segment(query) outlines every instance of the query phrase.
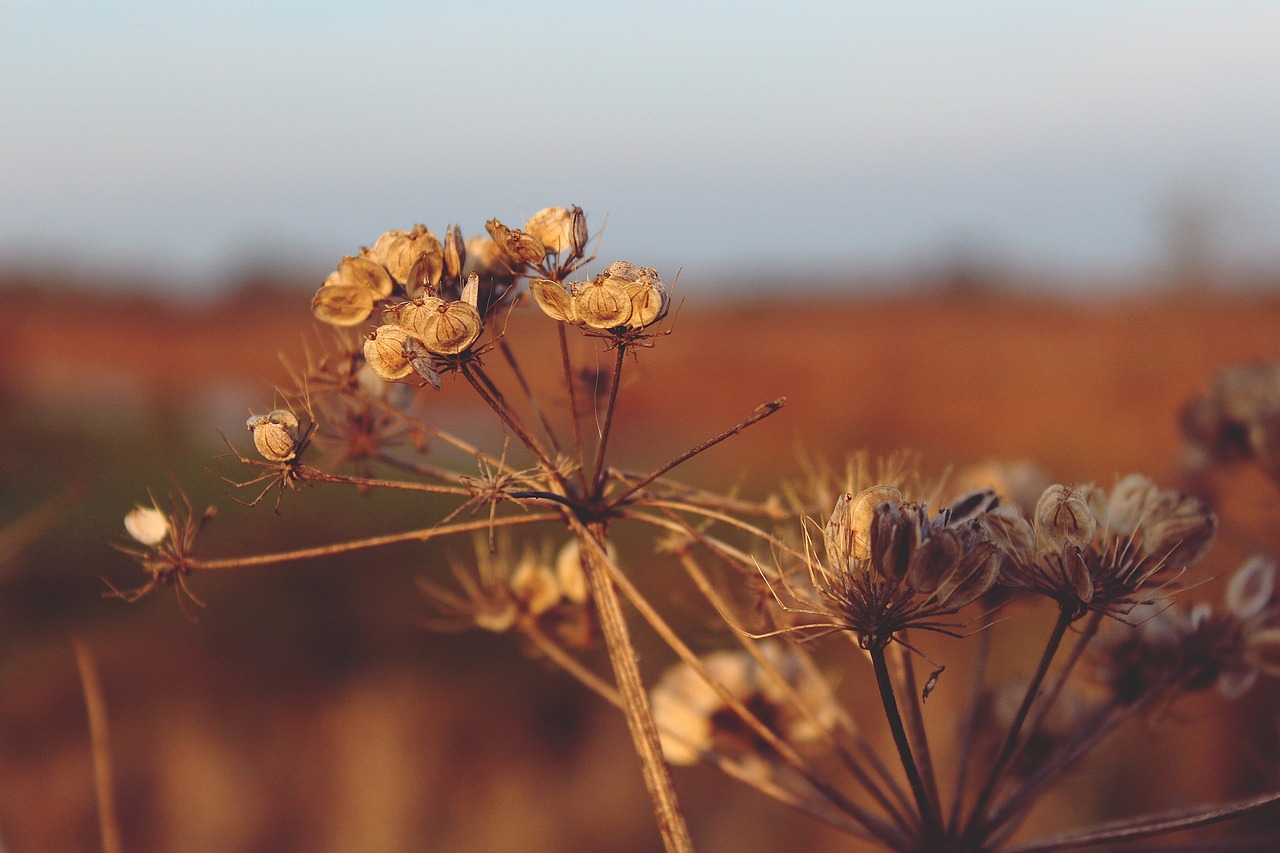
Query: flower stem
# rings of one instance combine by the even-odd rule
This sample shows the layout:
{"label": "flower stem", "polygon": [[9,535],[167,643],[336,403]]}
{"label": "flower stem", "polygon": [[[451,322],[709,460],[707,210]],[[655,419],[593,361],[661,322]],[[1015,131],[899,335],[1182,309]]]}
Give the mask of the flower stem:
{"label": "flower stem", "polygon": [[617,396],[626,349],[624,345],[619,344],[616,350],[617,355],[610,385],[609,396],[605,416],[593,469],[592,484],[590,492],[593,497],[598,499],[603,490],[605,479],[605,471],[604,464],[607,445],[611,431]]}
{"label": "flower stem", "polygon": [[926,846],[940,837],[940,824],[927,795],[924,784],[916,764],[894,693],[892,681],[888,668],[884,646],[877,646],[869,649],[884,709],[897,749],[920,813],[924,838],[922,839]]}

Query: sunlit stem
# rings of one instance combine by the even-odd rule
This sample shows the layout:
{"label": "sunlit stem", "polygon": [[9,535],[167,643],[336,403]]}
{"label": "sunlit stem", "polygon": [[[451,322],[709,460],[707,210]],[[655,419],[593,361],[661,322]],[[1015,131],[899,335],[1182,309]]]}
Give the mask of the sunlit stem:
{"label": "sunlit stem", "polygon": [[442,494],[470,495],[470,491],[463,486],[450,486],[332,474],[307,466],[299,466],[297,470],[304,480],[337,484],[347,484],[370,488],[384,488]]}
{"label": "sunlit stem", "polygon": [[1023,726],[1053,659],[1074,617],[1073,608],[1062,604],[1055,625],[1021,704],[1012,721],[995,763],[971,812],[965,835],[971,839],[980,837],[985,831],[985,810],[1004,772],[1017,750]]}
{"label": "sunlit stem", "polygon": [[568,345],[566,327],[564,323],[557,323],[561,357],[564,378],[568,391],[574,443],[578,464],[579,483],[583,492],[587,491],[585,463],[580,421],[581,415],[577,393],[577,385],[572,367]]}
{"label": "sunlit stem", "polygon": [[920,814],[925,844],[940,837],[940,827],[939,820],[930,802],[913,755],[911,746],[905,730],[894,692],[883,646],[873,646],[869,651],[877,679],[877,683],[885,712],[897,750]]}
{"label": "sunlit stem", "polygon": [[597,500],[600,496],[604,485],[605,475],[604,465],[607,446],[612,429],[612,423],[626,350],[625,345],[620,342],[616,348],[616,358],[609,391],[609,395],[593,468],[590,494]]}
{"label": "sunlit stem", "polygon": [[509,408],[500,394],[488,379],[479,369],[463,364],[461,369],[463,374],[483,400],[492,408],[502,421],[533,454],[544,469],[564,486],[563,478],[558,469],[551,461],[535,438]]}

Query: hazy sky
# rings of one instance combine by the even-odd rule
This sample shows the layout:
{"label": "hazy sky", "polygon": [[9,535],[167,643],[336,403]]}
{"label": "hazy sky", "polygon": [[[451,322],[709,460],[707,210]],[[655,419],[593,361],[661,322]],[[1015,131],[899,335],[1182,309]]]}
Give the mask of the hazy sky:
{"label": "hazy sky", "polygon": [[484,2],[344,4],[325,2],[0,2],[0,255],[37,268],[136,267],[155,279],[170,271],[206,278],[276,254],[303,261],[318,274],[387,228],[457,223],[476,234],[491,215],[515,225],[546,204],[581,204],[595,225],[609,214],[603,256],[699,273],[753,265],[766,270],[801,260],[875,268],[940,259],[955,251],[994,252],[1017,262],[1085,275],[1150,267],[1166,252],[1169,210],[1198,210],[1211,225],[1212,249],[1230,260],[1280,262],[1280,2],[868,2],[719,3]]}

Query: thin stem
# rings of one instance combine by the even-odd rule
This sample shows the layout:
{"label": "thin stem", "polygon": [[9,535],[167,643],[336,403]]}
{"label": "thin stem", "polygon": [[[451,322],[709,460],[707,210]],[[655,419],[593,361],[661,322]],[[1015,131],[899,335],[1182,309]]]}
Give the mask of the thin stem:
{"label": "thin stem", "polygon": [[985,831],[985,810],[1002,776],[1017,748],[1023,725],[1051,663],[1073,619],[1072,609],[1066,606],[1060,606],[1059,615],[1022,702],[1012,721],[995,763],[980,794],[971,811],[965,834],[970,840],[980,837]]}
{"label": "thin stem", "polygon": [[584,494],[587,490],[584,453],[580,427],[581,414],[577,394],[577,384],[573,373],[567,341],[566,324],[562,323],[556,323],[558,329],[561,359],[565,382],[568,390],[574,444],[578,463],[578,477],[581,489]]}
{"label": "thin stem", "polygon": [[71,637],[88,715],[95,787],[97,798],[100,835],[104,853],[122,853],[123,848],[114,793],[113,772],[106,707],[96,665],[88,648],[78,635]]}
{"label": "thin stem", "polygon": [[485,519],[426,528],[405,532],[372,537],[346,542],[287,551],[239,557],[207,560],[189,559],[182,564],[184,568],[193,571],[205,571],[244,568],[317,558],[412,541],[425,541],[446,535],[483,530],[490,528],[559,520],[562,516],[557,513],[543,513],[519,516],[512,516],[493,520]]}
{"label": "thin stem", "polygon": [[394,468],[425,477],[448,482],[457,482],[458,474],[451,470],[438,468],[402,459],[385,452],[379,452],[377,457],[380,462]]}
{"label": "thin stem", "polygon": [[499,348],[535,414],[538,418],[551,444],[552,448],[558,455],[560,451],[558,440],[545,414],[539,406],[530,386],[523,373],[513,352],[504,338],[499,343]]}
{"label": "thin stem", "polygon": [[582,551],[582,561],[600,618],[602,632],[623,703],[624,714],[637,752],[641,760],[643,777],[654,807],[658,827],[667,853],[692,853],[692,842],[679,805],[669,768],[663,756],[659,738],[639,671],[637,659],[614,583],[608,570],[608,558],[598,538],[601,529],[589,530],[571,514],[565,513],[579,539]]}
{"label": "thin stem", "polygon": [[[652,500],[646,499],[641,506],[663,509],[669,509],[687,512],[719,521],[753,535],[781,552],[803,560],[805,555],[779,538],[760,528],[742,521],[731,515],[708,508],[683,503],[678,501]],[[634,514],[635,518],[645,518],[640,514]]]}
{"label": "thin stem", "polygon": [[[894,667],[899,673],[899,682],[906,693],[903,702],[906,717],[905,722],[914,741],[914,751],[932,813],[938,826],[942,825],[940,800],[923,717],[920,694],[917,689],[911,652],[901,643],[894,643],[891,651]],[[902,639],[907,640],[905,630]]]}
{"label": "thin stem", "polygon": [[[564,485],[562,476],[555,465],[550,460],[536,439],[510,409],[496,388],[480,370],[464,363],[461,369],[463,374],[480,396],[495,412],[503,422],[535,456],[544,469]],[[496,396],[490,393],[491,387]],[[483,376],[483,383],[478,376]]]}
{"label": "thin stem", "polygon": [[735,426],[687,451],[634,484],[610,503],[616,507],[628,498],[682,463],[746,429],[755,423],[773,414],[785,405],[787,399],[783,397],[761,404],[745,419]]}
{"label": "thin stem", "polygon": [[925,845],[940,837],[940,828],[919,773],[897,704],[883,646],[879,646],[869,649],[884,710],[901,760],[920,813]]}
{"label": "thin stem", "polygon": [[596,500],[600,497],[604,483],[604,463],[607,445],[612,429],[612,423],[626,350],[625,345],[619,343],[616,349],[616,358],[609,391],[609,396],[593,469],[590,492]]}
{"label": "thin stem", "polygon": [[471,495],[471,491],[461,486],[449,486],[333,474],[308,466],[298,466],[297,471],[306,481],[354,485],[373,488],[383,488],[443,494]]}

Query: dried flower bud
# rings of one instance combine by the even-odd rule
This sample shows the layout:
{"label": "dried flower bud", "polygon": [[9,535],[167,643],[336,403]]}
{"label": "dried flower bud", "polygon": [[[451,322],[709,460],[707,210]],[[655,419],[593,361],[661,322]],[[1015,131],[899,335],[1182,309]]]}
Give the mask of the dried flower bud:
{"label": "dried flower bud", "polygon": [[396,325],[384,324],[369,335],[364,344],[364,353],[367,364],[379,377],[388,382],[393,382],[408,375],[413,369],[405,352],[405,343],[408,336],[404,330]]}
{"label": "dried flower bud", "polygon": [[1077,487],[1054,484],[1044,491],[1035,509],[1035,527],[1041,541],[1054,551],[1061,551],[1068,542],[1082,548],[1087,546],[1092,540],[1097,528],[1097,520],[1087,500],[1087,494]]}
{"label": "dried flower bud", "polygon": [[1123,477],[1112,490],[1106,513],[1108,526],[1113,533],[1125,536],[1131,535],[1137,530],[1148,508],[1157,497],[1159,490],[1155,483],[1144,475],[1134,473]]}
{"label": "dried flower bud", "polygon": [[576,205],[571,208],[571,227],[573,256],[580,258],[584,256],[589,238],[585,215],[581,207]]}
{"label": "dried flower bud", "polygon": [[253,416],[247,422],[247,428],[251,431],[255,445],[261,455],[270,462],[286,462],[296,457],[299,441],[298,420],[292,412],[282,409],[277,409],[264,416]]}
{"label": "dried flower bud", "polygon": [[311,304],[313,314],[320,321],[336,326],[353,326],[365,321],[372,312],[375,301],[375,294],[368,287],[358,284],[327,283],[335,279],[336,273],[316,292]]}
{"label": "dried flower bud", "polygon": [[486,222],[486,229],[501,253],[520,263],[535,264],[543,260],[546,250],[540,241],[531,235],[519,230],[509,228],[496,219],[492,219]]}
{"label": "dried flower bud", "polygon": [[573,247],[573,218],[569,211],[562,207],[549,207],[536,212],[526,223],[524,231],[542,244],[547,252],[557,254]]}
{"label": "dried flower bud", "polygon": [[608,329],[620,327],[627,323],[632,313],[632,304],[630,298],[618,280],[606,275],[600,275],[590,282],[575,284],[573,290],[573,313],[584,326],[596,329]]}
{"label": "dried flower bud", "polygon": [[150,547],[158,545],[167,537],[169,530],[169,522],[167,516],[157,508],[138,505],[124,517],[124,527],[129,536],[141,544]]}
{"label": "dried flower bud", "polygon": [[850,554],[854,559],[865,560],[870,558],[872,549],[871,532],[876,508],[882,504],[902,502],[902,493],[895,487],[888,485],[876,485],[863,490],[849,503],[848,507],[851,536]]}
{"label": "dried flower bud", "polygon": [[557,282],[545,279],[531,279],[529,283],[530,289],[536,303],[543,312],[552,318],[562,322],[576,322],[572,299],[569,293],[563,285]]}
{"label": "dried flower bud", "polygon": [[443,254],[444,267],[447,274],[452,280],[462,276],[467,256],[466,246],[459,227],[455,225],[449,225],[446,230],[446,235]]}

